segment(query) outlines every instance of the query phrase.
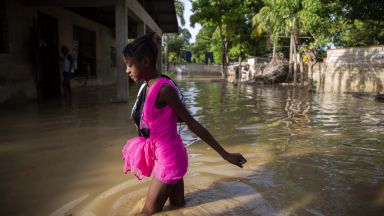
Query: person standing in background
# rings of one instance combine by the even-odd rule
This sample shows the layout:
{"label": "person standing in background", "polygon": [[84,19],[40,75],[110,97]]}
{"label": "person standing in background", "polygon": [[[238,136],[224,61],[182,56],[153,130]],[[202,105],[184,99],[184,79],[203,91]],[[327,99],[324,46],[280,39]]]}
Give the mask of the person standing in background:
{"label": "person standing in background", "polygon": [[64,56],[60,59],[63,61],[63,87],[65,102],[67,103],[71,103],[71,88],[70,81],[73,76],[74,72],[73,62],[73,58],[72,55],[69,54],[69,50],[68,47],[62,45],[61,52],[63,55]]}

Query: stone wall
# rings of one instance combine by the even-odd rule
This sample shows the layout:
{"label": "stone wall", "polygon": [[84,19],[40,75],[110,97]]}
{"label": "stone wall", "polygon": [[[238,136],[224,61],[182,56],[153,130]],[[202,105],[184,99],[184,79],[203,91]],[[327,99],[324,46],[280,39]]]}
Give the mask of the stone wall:
{"label": "stone wall", "polygon": [[336,49],[327,51],[327,58],[324,63],[316,64],[313,69],[313,78],[318,83],[317,85],[321,90],[335,92],[347,92],[351,91],[364,92],[384,92],[384,46],[373,46],[371,47],[360,47],[345,49]]}
{"label": "stone wall", "polygon": [[188,74],[211,75],[215,74],[217,75],[221,75],[221,65],[213,64],[208,65],[204,64],[189,63],[187,64],[170,64],[169,67],[169,71],[175,72],[183,74]]}

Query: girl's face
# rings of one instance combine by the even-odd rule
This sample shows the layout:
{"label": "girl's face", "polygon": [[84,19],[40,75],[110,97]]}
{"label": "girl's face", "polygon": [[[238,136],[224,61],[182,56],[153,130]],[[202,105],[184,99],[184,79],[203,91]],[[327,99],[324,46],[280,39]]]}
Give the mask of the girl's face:
{"label": "girl's face", "polygon": [[143,71],[141,66],[140,61],[139,62],[136,58],[130,57],[124,57],[124,62],[126,66],[126,73],[135,81],[133,82],[138,82],[138,81],[143,79]]}

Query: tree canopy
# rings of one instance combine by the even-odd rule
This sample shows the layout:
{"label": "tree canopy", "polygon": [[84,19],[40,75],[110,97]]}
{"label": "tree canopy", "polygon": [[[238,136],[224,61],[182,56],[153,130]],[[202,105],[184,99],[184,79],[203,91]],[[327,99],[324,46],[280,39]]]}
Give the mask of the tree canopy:
{"label": "tree canopy", "polygon": [[193,54],[200,62],[203,51],[213,51],[217,60],[224,64],[230,61],[236,61],[238,56],[258,56],[271,52],[271,44],[277,44],[281,47],[288,46],[287,42],[284,38],[294,33],[295,37],[306,37],[311,39],[303,40],[298,40],[300,44],[304,43],[312,48],[321,49],[328,46],[346,47],[384,44],[384,3],[380,0],[242,0],[196,0],[192,2],[193,14],[190,19],[192,25],[200,23],[202,28],[196,38],[196,42],[192,47]]}

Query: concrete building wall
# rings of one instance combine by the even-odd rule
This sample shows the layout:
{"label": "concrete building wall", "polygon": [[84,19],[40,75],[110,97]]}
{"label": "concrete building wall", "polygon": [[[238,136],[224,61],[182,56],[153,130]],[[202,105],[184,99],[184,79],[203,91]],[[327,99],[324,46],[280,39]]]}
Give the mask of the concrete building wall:
{"label": "concrete building wall", "polygon": [[[72,86],[74,87],[82,85],[108,85],[116,82],[116,71],[115,67],[111,67],[112,63],[111,54],[111,47],[115,47],[115,41],[112,37],[112,33],[110,29],[93,21],[80,16],[62,7],[32,7],[26,6],[18,1],[13,1],[7,0],[7,14],[9,30],[10,46],[10,53],[0,54],[0,103],[6,103],[23,102],[27,100],[33,100],[37,98],[37,91],[31,53],[31,33],[33,26],[33,21],[37,16],[38,12],[54,17],[58,20],[58,51],[61,46],[66,45],[72,52],[73,36],[73,24],[96,33],[96,77],[83,80],[74,79]],[[60,61],[60,76],[62,76],[62,65]]]}
{"label": "concrete building wall", "polygon": [[[0,53],[0,103],[3,103],[12,100],[16,102],[36,98],[36,88],[34,80],[34,74],[32,73],[30,51],[27,47],[29,47],[29,40],[30,30],[32,27],[32,19],[33,11],[24,7],[17,1],[8,1],[6,3],[6,11],[9,34],[9,39],[10,53]],[[20,19],[21,16],[26,18]]]}
{"label": "concrete building wall", "polygon": [[384,92],[384,46],[375,46],[371,47],[359,47],[347,49],[341,49],[329,50],[327,53],[326,63],[316,64],[313,69],[313,79],[319,83],[317,86],[323,90],[335,92],[355,91],[362,92]]}
{"label": "concrete building wall", "polygon": [[[96,38],[96,77],[91,77],[84,80],[75,80],[71,83],[73,87],[86,84],[87,85],[108,85],[116,82],[116,71],[114,67],[111,67],[112,60],[110,56],[111,47],[115,47],[115,41],[112,37],[112,31],[105,26],[83,17],[63,8],[57,7],[39,7],[34,9],[58,19],[59,47],[67,46],[72,54],[73,36],[73,26],[75,25],[93,32],[95,32]],[[60,64],[60,72],[62,72],[62,64]]]}

